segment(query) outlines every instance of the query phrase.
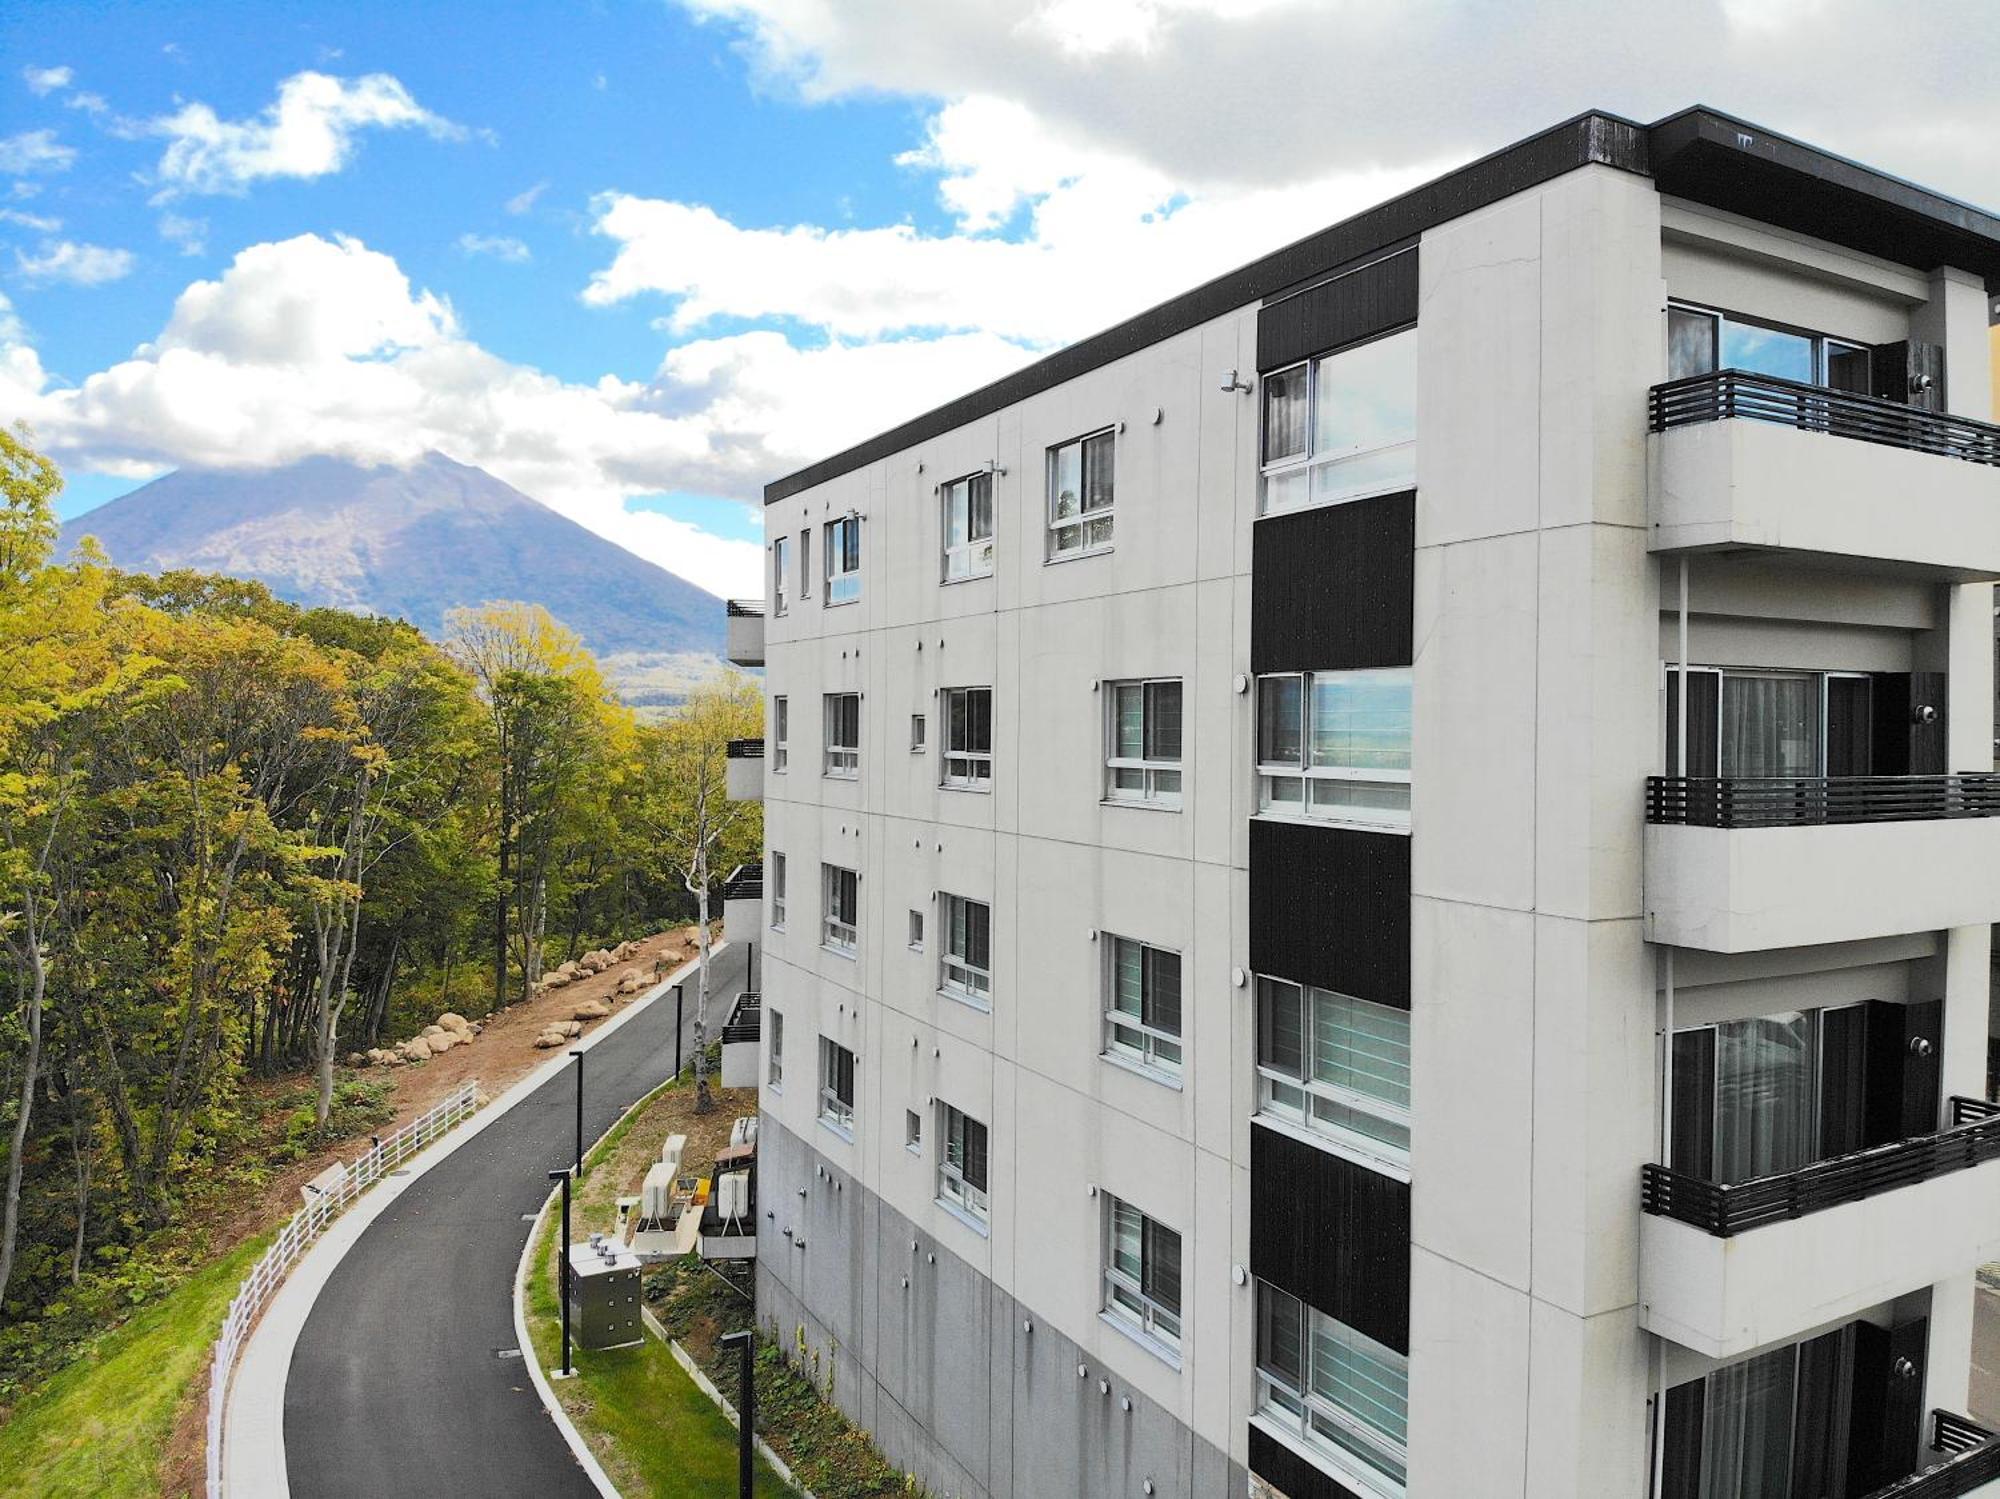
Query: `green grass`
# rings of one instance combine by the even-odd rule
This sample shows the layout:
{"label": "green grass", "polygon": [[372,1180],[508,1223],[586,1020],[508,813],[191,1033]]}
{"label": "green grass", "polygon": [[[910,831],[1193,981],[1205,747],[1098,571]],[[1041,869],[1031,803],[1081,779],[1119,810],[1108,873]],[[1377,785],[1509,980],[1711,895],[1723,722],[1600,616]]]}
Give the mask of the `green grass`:
{"label": "green grass", "polygon": [[195,1274],[96,1343],[92,1350],[25,1400],[0,1432],[0,1494],[27,1496],[88,1496],[92,1499],[127,1499],[160,1494],[159,1465],[184,1397],[194,1381],[240,1283],[269,1241],[262,1235]]}
{"label": "green grass", "polygon": [[[735,1494],[738,1469],[737,1430],[675,1360],[665,1344],[649,1333],[638,1347],[604,1352],[575,1351],[576,1379],[555,1385],[569,1415],[621,1491],[632,1499],[708,1499]],[[560,1216],[552,1213],[537,1241],[528,1288],[528,1319],[534,1350],[544,1370],[559,1369],[561,1333],[553,1265]],[[756,1464],[755,1499],[796,1499],[796,1492],[776,1477],[760,1454]]]}

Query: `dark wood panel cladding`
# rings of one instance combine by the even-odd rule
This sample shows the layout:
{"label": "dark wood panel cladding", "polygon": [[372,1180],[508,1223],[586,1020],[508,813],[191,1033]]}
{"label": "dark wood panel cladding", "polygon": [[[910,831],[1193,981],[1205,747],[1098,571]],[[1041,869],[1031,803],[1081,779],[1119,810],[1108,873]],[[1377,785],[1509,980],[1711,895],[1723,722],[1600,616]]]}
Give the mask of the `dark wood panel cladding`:
{"label": "dark wood panel cladding", "polygon": [[1260,673],[1411,665],[1413,658],[1414,491],[1262,518],[1253,530],[1252,670]]}
{"label": "dark wood panel cladding", "polygon": [[1262,373],[1417,322],[1419,250],[1413,245],[1266,304],[1259,312],[1257,367]]}
{"label": "dark wood panel cladding", "polygon": [[1398,1008],[1410,1008],[1410,839],[1396,834],[1261,818],[1251,820],[1249,848],[1250,958],[1256,972],[1328,988]]}
{"label": "dark wood panel cladding", "polygon": [[1647,170],[1647,126],[1599,112],[1582,114],[1279,250],[858,445],[765,486],[765,503],[776,502],[954,429],[1235,310],[1322,279],[1333,271],[1415,238],[1425,230],[1582,167],[1596,163],[1643,175]]}
{"label": "dark wood panel cladding", "polygon": [[1252,1124],[1251,1269],[1256,1276],[1400,1352],[1408,1352],[1410,1249],[1410,1187],[1403,1183],[1273,1129]]}
{"label": "dark wood panel cladding", "polygon": [[1355,1492],[1328,1475],[1253,1424],[1248,1430],[1248,1465],[1251,1471],[1291,1499],[1361,1499]]}

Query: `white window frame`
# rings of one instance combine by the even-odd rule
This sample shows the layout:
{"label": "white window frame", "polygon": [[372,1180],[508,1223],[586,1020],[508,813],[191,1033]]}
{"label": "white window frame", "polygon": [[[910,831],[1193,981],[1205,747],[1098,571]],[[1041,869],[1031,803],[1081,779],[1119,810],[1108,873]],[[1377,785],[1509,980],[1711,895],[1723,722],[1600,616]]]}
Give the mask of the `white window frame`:
{"label": "white window frame", "polygon": [[773,1091],[782,1092],[783,1072],[784,1014],[772,1008],[769,1012],[770,1020],[770,1038],[767,1071],[767,1086]]}
{"label": "white window frame", "polygon": [[913,1155],[920,1155],[922,1146],[923,1122],[922,1116],[918,1111],[906,1109],[906,1124],[905,1149]]}
{"label": "white window frame", "polygon": [[[859,877],[858,872],[829,864],[822,864],[822,948],[852,957],[858,949]],[[843,919],[837,914],[842,892],[843,877],[852,883],[853,899],[849,919]]]}
{"label": "white window frame", "polygon": [[[949,1104],[940,1101],[937,1106],[939,1111],[938,1136],[940,1142],[937,1176],[937,1202],[986,1226],[990,1219],[991,1132],[987,1125]],[[985,1184],[973,1183],[966,1175],[969,1133],[965,1126],[976,1126],[985,1136]]]}
{"label": "white window frame", "polygon": [[927,747],[927,718],[923,713],[911,714],[910,737],[910,752],[914,754],[923,754]]}
{"label": "white window frame", "polygon": [[784,773],[788,770],[789,700],[786,695],[775,695],[773,699],[772,750],[771,761],[773,773]]}
{"label": "white window frame", "polygon": [[[1315,809],[1313,794],[1314,781],[1411,786],[1412,771],[1315,764],[1312,760],[1312,696],[1316,680],[1360,676],[1400,675],[1407,684],[1413,677],[1412,667],[1392,667],[1261,674],[1253,682],[1257,698],[1253,708],[1255,723],[1259,815],[1337,824],[1378,832],[1408,835],[1411,826],[1408,804],[1365,816],[1366,809],[1344,808]],[[1300,764],[1264,761],[1262,754],[1263,701],[1264,683],[1295,679],[1301,683],[1299,732]],[[1300,794],[1296,803],[1273,797],[1273,783],[1298,782]]]}
{"label": "white window frame", "polygon": [[[942,559],[941,581],[948,584],[993,576],[994,569],[994,533],[993,474],[990,470],[967,474],[938,486]],[[972,536],[975,491],[983,487],[985,491],[988,531],[982,536]],[[955,544],[951,541],[954,505],[963,507],[966,541]]]}
{"label": "white window frame", "polygon": [[[990,686],[966,686],[941,689],[939,709],[942,725],[940,748],[940,786],[952,790],[990,791],[992,782],[993,690]],[[970,722],[969,702],[970,694],[984,694],[987,705],[986,719],[988,749],[982,752],[956,747],[953,742],[952,700],[962,695],[968,699],[968,711],[963,717]]]}
{"label": "white window frame", "polygon": [[[856,511],[826,522],[823,548],[826,583],[825,607],[832,607],[858,602],[862,594],[861,517]],[[846,545],[836,545],[836,534],[852,531],[854,560],[851,568],[844,566]]]}
{"label": "white window frame", "polygon": [[[1261,973],[1255,977],[1253,1058],[1258,1080],[1257,1111],[1261,1118],[1278,1122],[1289,1132],[1371,1168],[1404,1181],[1411,1179],[1409,1146],[1381,1139],[1321,1117],[1314,1105],[1316,1100],[1375,1119],[1408,1135],[1413,1125],[1413,1108],[1368,1093],[1313,1078],[1315,992],[1323,992],[1386,1012],[1401,1014],[1407,1027],[1409,1012],[1355,996]],[[1288,990],[1299,1017],[1302,1073],[1296,1078],[1265,1061],[1266,992]],[[1406,1042],[1404,1068],[1409,1066]]]}
{"label": "white window frame", "polygon": [[[861,694],[857,692],[823,693],[823,759],[822,774],[825,778],[849,780],[859,779],[861,723]],[[841,715],[841,706],[850,702],[853,706],[853,743],[849,744],[835,738],[840,729],[837,721]]]}
{"label": "white window frame", "polygon": [[992,919],[990,903],[946,892],[938,892],[937,899],[940,941],[939,964],[939,993],[980,1009],[990,1009],[992,1001],[992,977],[990,967],[980,968],[963,955],[952,951],[954,903],[967,909],[968,931],[971,907],[985,914],[989,966],[992,941]]}
{"label": "white window frame", "polygon": [[771,857],[771,905],[770,926],[772,930],[781,931],[785,930],[786,907],[787,866],[785,854],[773,850]]}
{"label": "white window frame", "polygon": [[913,908],[908,911],[908,946],[911,952],[921,953],[924,949],[925,932],[924,934],[925,913]]}
{"label": "white window frame", "polygon": [[[1145,1213],[1135,1205],[1106,1192],[1099,1193],[1105,1204],[1101,1222],[1101,1314],[1108,1320],[1134,1334],[1178,1365],[1184,1329],[1186,1276],[1185,1241],[1180,1232]],[[1149,1232],[1171,1235],[1174,1240],[1181,1294],[1173,1306],[1144,1288],[1148,1274]],[[1141,1275],[1137,1279],[1117,1263],[1118,1221],[1121,1211],[1136,1219],[1140,1239]]]}
{"label": "white window frame", "polygon": [[773,616],[784,616],[788,611],[788,596],[786,590],[786,577],[789,558],[789,538],[781,535],[771,544]]}
{"label": "white window frame", "polygon": [[811,598],[812,566],[812,547],[813,527],[809,525],[799,533],[800,552],[799,557],[799,594],[802,601]]}
{"label": "white window frame", "polygon": [[[1269,437],[1268,408],[1260,388],[1258,407],[1260,457],[1259,516],[1293,513],[1304,509],[1347,503],[1372,496],[1402,492],[1414,487],[1415,436],[1388,443],[1360,444],[1323,452],[1315,451],[1322,364],[1398,338],[1415,337],[1418,326],[1414,323],[1320,354],[1263,375],[1259,382],[1304,371],[1308,382],[1304,451],[1272,460],[1264,458]],[[1410,473],[1391,480],[1367,481],[1315,495],[1316,471],[1372,454],[1388,454],[1407,449],[1411,453]],[[1283,501],[1273,498],[1295,477],[1303,478],[1304,499]],[[1414,419],[1415,391],[1411,392]]]}
{"label": "white window frame", "polygon": [[[1109,804],[1146,806],[1177,810],[1183,805],[1183,758],[1122,757],[1117,753],[1119,722],[1118,698],[1121,690],[1138,689],[1141,700],[1141,746],[1145,746],[1150,725],[1151,689],[1171,686],[1181,698],[1183,757],[1185,749],[1185,686],[1179,677],[1110,679],[1102,684],[1105,724],[1105,770],[1103,800]],[[1120,771],[1139,773],[1142,783],[1138,789],[1117,786]]]}
{"label": "white window frame", "polygon": [[[1397,1499],[1406,1493],[1408,1445],[1313,1386],[1313,1330],[1315,1317],[1332,1324],[1366,1344],[1371,1359],[1379,1348],[1384,1365],[1400,1362],[1404,1379],[1403,1400],[1407,1422],[1408,1358],[1297,1298],[1260,1280],[1255,1282],[1256,1304],[1253,1308],[1253,1362],[1257,1383],[1255,1417],[1333,1464],[1339,1477],[1357,1483],[1365,1493]],[[1267,1324],[1284,1310],[1277,1307],[1267,1319],[1265,1297],[1278,1295],[1298,1308],[1295,1336],[1300,1358],[1299,1380],[1267,1361],[1264,1335]],[[1342,1434],[1338,1437],[1327,1435],[1326,1426]]]}
{"label": "white window frame", "polygon": [[[1102,1056],[1178,1082],[1185,1066],[1185,987],[1181,987],[1182,1031],[1169,1031],[1143,1019],[1150,993],[1153,957],[1171,957],[1183,981],[1185,970],[1182,952],[1105,932],[1099,937],[1103,955],[1101,985],[1103,1020]],[[1138,1017],[1116,1007],[1121,943],[1139,949],[1141,980],[1141,1013]],[[1140,1038],[1136,1044],[1121,1037],[1120,1032],[1132,1032]],[[1168,1057],[1161,1054],[1161,1047],[1170,1047],[1177,1055]]]}
{"label": "white window frame", "polygon": [[[1117,438],[1115,422],[1050,446],[1046,451],[1045,476],[1046,562],[1052,563],[1105,553],[1115,547],[1115,510],[1117,487]],[[1057,479],[1061,454],[1072,446],[1078,449],[1079,474],[1087,473],[1082,446],[1096,439],[1106,439],[1112,444],[1112,504],[1086,510],[1083,506],[1083,495],[1078,496],[1078,509],[1073,515],[1059,518],[1055,512],[1058,500]],[[1083,530],[1085,545],[1070,549],[1058,549],[1060,533],[1079,528]],[[1090,526],[1098,522],[1106,523],[1112,534],[1108,539],[1091,545],[1088,540]]]}
{"label": "white window frame", "polygon": [[[853,1052],[822,1034],[819,1039],[820,1075],[818,1120],[823,1124],[851,1140],[854,1130],[856,1079],[858,1059]],[[839,1094],[840,1058],[843,1054],[847,1058],[846,1069],[849,1096],[843,1100]]]}

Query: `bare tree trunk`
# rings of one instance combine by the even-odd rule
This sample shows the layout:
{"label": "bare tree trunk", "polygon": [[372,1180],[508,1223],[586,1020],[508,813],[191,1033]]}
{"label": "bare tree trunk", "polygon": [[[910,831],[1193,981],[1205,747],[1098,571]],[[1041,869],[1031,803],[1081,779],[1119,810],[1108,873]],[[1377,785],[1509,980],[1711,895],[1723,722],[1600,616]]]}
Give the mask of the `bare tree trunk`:
{"label": "bare tree trunk", "polygon": [[695,1036],[696,1114],[713,1112],[714,1102],[709,1085],[707,1014],[710,986],[710,945],[708,860],[705,846],[698,850],[695,863],[697,888],[699,961]]}
{"label": "bare tree trunk", "polygon": [[14,1263],[18,1233],[23,1159],[41,1061],[46,970],[31,896],[24,933],[24,940],[16,949],[17,957],[28,966],[26,1030],[29,1039],[17,1115],[11,1139],[4,1203],[4,1220],[0,1222],[0,1300],[4,1298]]}
{"label": "bare tree trunk", "polygon": [[91,1140],[93,1120],[86,1117],[86,1100],[73,1028],[70,1028],[66,1049],[69,1090],[68,1095],[76,1224],[70,1259],[70,1279],[73,1286],[80,1283],[81,1265],[87,1242],[87,1227],[94,1151]]}

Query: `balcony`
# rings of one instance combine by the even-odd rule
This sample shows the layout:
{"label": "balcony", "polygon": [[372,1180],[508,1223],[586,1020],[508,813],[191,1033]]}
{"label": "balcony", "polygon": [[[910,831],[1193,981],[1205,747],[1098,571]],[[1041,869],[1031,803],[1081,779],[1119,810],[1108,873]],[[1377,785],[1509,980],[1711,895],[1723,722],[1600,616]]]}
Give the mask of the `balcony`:
{"label": "balcony", "polygon": [[1913,573],[1954,582],[2000,578],[2000,426],[1918,409],[1897,402],[1739,370],[1723,370],[1652,387],[1648,444],[1649,506],[1655,552],[1761,550],[1776,553],[1857,557],[1903,564]]}
{"label": "balcony", "polygon": [[764,739],[730,740],[727,745],[726,792],[731,800],[761,802],[763,798],[764,756]]}
{"label": "balcony", "polygon": [[2000,1493],[2000,1438],[1971,1420],[1943,1410],[1933,1410],[1927,1455],[1932,1461],[1926,1467],[1870,1493],[1866,1499],[1958,1499],[1962,1496]]}
{"label": "balcony", "polygon": [[1644,863],[1648,941],[1721,952],[1748,952],[2000,921],[2000,774],[1977,772],[1942,776],[1724,779],[1648,778]]}
{"label": "balcony", "polygon": [[724,1088],[745,1088],[757,1086],[760,1043],[761,995],[755,991],[746,991],[738,995],[729,1019],[721,1031],[721,1081]]}
{"label": "balcony", "polygon": [[762,600],[727,600],[726,605],[727,622],[726,639],[726,659],[737,666],[760,667],[765,666],[765,633],[764,608]]}
{"label": "balcony", "polygon": [[762,926],[763,882],[761,863],[740,865],[726,878],[723,885],[724,919],[724,937],[731,942],[754,942],[760,935]]}
{"label": "balcony", "polygon": [[1640,1249],[1641,1323],[1646,1329],[1713,1358],[1728,1359],[1841,1319],[1914,1289],[1966,1271],[2000,1241],[2000,1106],[1957,1096],[1949,1101],[1950,1128],[1815,1163],[1796,1171],[1724,1186],[1653,1164],[1643,1168]]}

